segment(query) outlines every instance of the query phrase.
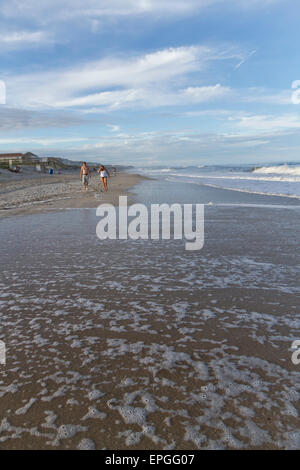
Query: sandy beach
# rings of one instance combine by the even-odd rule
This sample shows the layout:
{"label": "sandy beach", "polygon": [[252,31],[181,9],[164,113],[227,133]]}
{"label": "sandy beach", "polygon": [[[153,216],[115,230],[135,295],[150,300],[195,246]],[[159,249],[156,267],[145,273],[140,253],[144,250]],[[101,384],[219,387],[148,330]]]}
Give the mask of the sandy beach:
{"label": "sandy beach", "polygon": [[[279,205],[255,204],[262,201],[255,195],[248,196],[249,207],[206,204],[205,247],[199,252],[185,252],[182,240],[98,240],[94,232],[98,220],[94,208],[30,214],[23,217],[1,218],[0,229],[5,245],[0,262],[1,339],[7,346],[7,360],[1,371],[0,394],[0,449],[295,449],[299,447],[299,369],[291,361],[291,344],[300,334],[297,306],[299,287],[297,281],[298,266],[295,256],[297,241],[294,224],[299,207]],[[140,183],[133,192],[137,200],[152,189],[153,198],[158,194],[159,182],[147,180]],[[203,198],[225,199],[226,191],[200,188]],[[133,181],[132,176],[121,175],[113,181]]]}
{"label": "sandy beach", "polygon": [[104,192],[97,173],[92,173],[92,177],[89,185],[89,191],[84,191],[82,184],[79,178],[79,170],[62,170],[60,174],[48,175],[49,174],[41,175],[33,171],[26,171],[22,174],[13,174],[6,170],[1,170],[0,179],[0,217],[6,216],[19,215],[69,208],[92,208],[96,207],[103,202],[110,203],[114,205],[118,204],[118,198],[120,194],[130,196],[128,193],[129,188],[133,186],[144,178],[140,175],[125,173],[120,173],[116,176],[109,179],[109,191]]}

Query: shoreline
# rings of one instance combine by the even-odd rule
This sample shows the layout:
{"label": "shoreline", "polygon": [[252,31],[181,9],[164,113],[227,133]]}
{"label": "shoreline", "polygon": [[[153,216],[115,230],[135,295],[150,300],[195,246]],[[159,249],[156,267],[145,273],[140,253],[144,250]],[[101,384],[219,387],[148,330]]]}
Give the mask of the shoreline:
{"label": "shoreline", "polygon": [[52,176],[47,175],[31,178],[22,178],[18,181],[0,181],[0,218],[21,215],[27,215],[37,213],[42,213],[52,210],[59,211],[67,209],[86,208],[95,208],[101,203],[109,203],[114,205],[118,204],[119,195],[123,195],[128,196],[130,202],[131,194],[130,189],[143,180],[148,178],[141,175],[121,172],[116,176],[110,178],[108,182],[108,192],[99,191],[102,187],[99,182],[99,177],[93,174],[90,182],[88,191],[84,190],[77,171],[71,174],[67,173]]}
{"label": "shoreline", "polygon": [[243,193],[256,195],[260,196],[277,197],[293,199],[300,201],[300,196],[294,195],[285,194],[271,193],[265,193],[251,190],[236,188],[228,188],[224,187],[224,188],[213,184],[207,183],[202,183],[203,186],[207,186],[216,189],[224,190],[229,191],[234,191]]}
{"label": "shoreline", "polygon": [[[123,171],[108,180],[109,188],[108,192],[100,191],[102,184],[100,184],[98,175],[92,173],[92,177],[87,193],[83,188],[77,170],[68,170],[56,175],[42,175],[34,173],[17,176],[0,174],[0,218],[37,214],[59,212],[72,209],[90,209],[95,208],[103,202],[117,206],[121,195],[127,196],[129,205],[139,198],[139,194],[132,194],[131,189],[142,181],[153,180],[160,182],[160,178],[155,178],[140,174]],[[196,185],[210,188],[222,194],[242,194],[248,197],[256,197],[281,201],[283,199],[290,204],[286,207],[298,207],[299,201],[297,197],[280,194],[273,195],[257,193],[231,188],[222,188],[208,184]],[[203,201],[204,205],[228,205],[223,203]],[[232,206],[243,206],[243,203],[231,203]],[[257,206],[262,206],[258,202]]]}

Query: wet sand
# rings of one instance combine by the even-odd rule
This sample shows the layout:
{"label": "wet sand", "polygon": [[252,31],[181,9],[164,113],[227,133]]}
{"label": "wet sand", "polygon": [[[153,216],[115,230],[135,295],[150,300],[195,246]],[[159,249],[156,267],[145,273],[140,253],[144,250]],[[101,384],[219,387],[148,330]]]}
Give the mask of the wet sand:
{"label": "wet sand", "polygon": [[93,209],[85,209],[8,218],[0,221],[1,236],[6,242],[0,261],[1,275],[0,290],[1,322],[0,337],[7,345],[7,364],[1,367],[0,398],[0,449],[295,449],[300,447],[299,418],[299,396],[300,370],[291,360],[293,340],[300,339],[298,265],[295,255],[299,238],[295,229],[296,208],[219,207],[207,205],[205,209],[205,247],[199,252],[185,252],[184,241],[98,240],[94,232],[98,219]]}
{"label": "wet sand", "polygon": [[11,175],[6,172],[6,175],[0,175],[0,217],[7,216],[32,214],[33,213],[57,210],[69,208],[93,208],[104,202],[117,205],[119,194],[130,196],[129,189],[145,178],[142,176],[123,172],[114,177],[109,178],[108,182],[109,190],[104,192],[98,175],[94,172],[90,181],[88,192],[84,190],[82,183],[79,178],[79,172],[70,170],[54,175],[39,175],[35,173],[22,175]]}

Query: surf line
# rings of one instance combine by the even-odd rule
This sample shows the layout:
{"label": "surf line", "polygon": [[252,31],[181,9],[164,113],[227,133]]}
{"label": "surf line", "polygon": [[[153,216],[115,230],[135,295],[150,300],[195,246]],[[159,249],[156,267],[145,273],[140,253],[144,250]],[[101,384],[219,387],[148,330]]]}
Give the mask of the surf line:
{"label": "surf line", "polygon": [[[143,239],[144,240],[169,240],[172,238],[175,240],[188,240],[185,244],[185,250],[199,250],[203,248],[204,244],[204,204],[180,204],[176,203],[169,205],[165,203],[159,204],[151,204],[150,208],[143,204],[134,204],[128,207],[127,200],[127,196],[119,196],[118,217],[116,207],[111,204],[104,203],[98,206],[95,214],[101,218],[96,227],[96,235],[101,240],[109,239],[114,240],[118,239],[124,240],[129,238],[133,240]],[[129,221],[130,216],[133,219]]]}

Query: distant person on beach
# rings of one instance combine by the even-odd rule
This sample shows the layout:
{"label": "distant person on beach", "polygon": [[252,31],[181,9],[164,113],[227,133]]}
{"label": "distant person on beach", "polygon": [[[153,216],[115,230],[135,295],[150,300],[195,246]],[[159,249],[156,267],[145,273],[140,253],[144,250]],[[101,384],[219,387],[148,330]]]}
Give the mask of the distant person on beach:
{"label": "distant person on beach", "polygon": [[82,167],[81,165],[80,178],[81,179],[83,184],[86,191],[88,190],[88,187],[90,175],[90,169],[87,165],[86,162],[83,162]]}
{"label": "distant person on beach", "polygon": [[107,191],[108,189],[107,182],[107,178],[111,176],[110,175],[108,171],[105,167],[106,166],[101,165],[98,171],[99,174],[100,172],[100,177],[102,181],[104,189],[104,191]]}

